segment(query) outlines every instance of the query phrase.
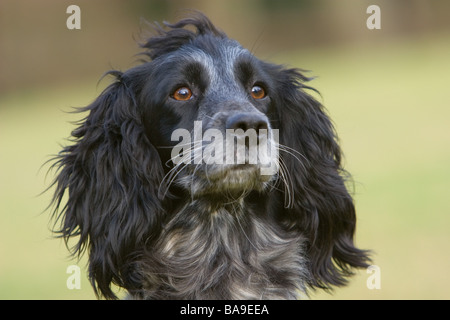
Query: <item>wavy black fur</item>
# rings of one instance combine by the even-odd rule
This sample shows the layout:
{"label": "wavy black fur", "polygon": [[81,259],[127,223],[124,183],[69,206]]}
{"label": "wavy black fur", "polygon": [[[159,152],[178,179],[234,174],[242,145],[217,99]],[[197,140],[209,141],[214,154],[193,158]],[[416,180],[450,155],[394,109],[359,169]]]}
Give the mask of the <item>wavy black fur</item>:
{"label": "wavy black fur", "polygon": [[[347,175],[341,164],[341,152],[334,129],[321,104],[305,92],[307,79],[300,71],[260,61],[212,25],[206,17],[200,14],[157,30],[157,34],[142,45],[149,60],[125,72],[111,71],[114,81],[92,104],[80,110],[88,114],[72,133],[72,143],[60,152],[53,166],[59,170],[55,181],[54,220],[61,225],[55,231],[68,242],[72,237],[78,240],[71,253],[80,255],[87,250],[89,257],[89,277],[97,295],[116,299],[111,283],[127,289],[131,298],[295,298],[310,288],[327,288],[344,285],[353,268],[365,268],[369,261],[368,252],[355,248],[353,240],[356,221],[354,204],[345,184]],[[218,172],[238,177],[231,169],[197,167],[196,171],[185,167],[174,170],[167,147],[174,144],[169,138],[174,129],[181,127],[192,129],[193,120],[204,121],[219,114],[230,117],[225,108],[231,108],[233,114],[243,109],[262,115],[271,130],[279,129],[280,172],[269,181],[260,181],[246,169],[238,173],[247,180],[236,185],[223,178],[220,185],[198,173]],[[194,98],[182,105],[170,97],[176,86],[190,86],[194,92]],[[267,97],[259,102],[242,93],[256,83],[266,89]],[[215,127],[223,123],[216,119]]]}

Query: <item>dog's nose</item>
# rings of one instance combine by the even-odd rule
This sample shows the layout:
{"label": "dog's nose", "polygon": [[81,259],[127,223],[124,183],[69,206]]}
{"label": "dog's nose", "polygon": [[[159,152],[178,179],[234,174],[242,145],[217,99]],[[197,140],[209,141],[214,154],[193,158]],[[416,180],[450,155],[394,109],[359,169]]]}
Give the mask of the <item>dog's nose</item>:
{"label": "dog's nose", "polygon": [[235,130],[238,129],[242,129],[244,132],[250,129],[254,129],[258,134],[260,129],[265,129],[267,130],[269,126],[267,117],[262,114],[258,114],[246,112],[242,113],[237,113],[232,115],[227,119],[226,124],[226,129],[231,129]]}

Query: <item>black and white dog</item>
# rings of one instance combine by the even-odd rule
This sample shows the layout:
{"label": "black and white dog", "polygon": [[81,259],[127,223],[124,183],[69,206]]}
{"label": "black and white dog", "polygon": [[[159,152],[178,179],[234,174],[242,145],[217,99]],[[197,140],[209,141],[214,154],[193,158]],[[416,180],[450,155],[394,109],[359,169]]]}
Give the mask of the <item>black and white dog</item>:
{"label": "black and white dog", "polygon": [[115,299],[111,287],[113,283],[127,290],[131,299],[294,299],[311,289],[344,285],[353,268],[365,268],[369,261],[368,252],[355,248],[353,241],[356,220],[354,205],[345,185],[345,172],[341,166],[341,151],[332,125],[319,102],[306,93],[308,79],[299,71],[261,61],[214,26],[204,15],[199,15],[156,30],[157,34],[144,44],[146,61],[125,72],[111,71],[114,81],[92,104],[81,110],[89,113],[73,132],[72,144],[61,151],[54,165],[59,171],[55,181],[54,218],[62,226],[56,231],[67,241],[74,236],[78,241],[72,252],[79,255],[88,250],[90,279],[97,295]]}

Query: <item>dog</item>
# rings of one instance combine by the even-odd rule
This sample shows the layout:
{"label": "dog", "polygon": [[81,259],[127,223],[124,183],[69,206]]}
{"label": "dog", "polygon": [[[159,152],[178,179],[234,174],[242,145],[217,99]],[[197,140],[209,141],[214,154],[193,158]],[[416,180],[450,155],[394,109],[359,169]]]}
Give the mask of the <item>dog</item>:
{"label": "dog", "polygon": [[125,289],[130,299],[296,299],[317,288],[328,289],[346,284],[354,269],[367,267],[370,260],[369,251],[356,248],[353,240],[356,222],[355,207],[346,185],[350,177],[341,164],[342,154],[334,128],[323,106],[306,91],[315,90],[305,84],[312,79],[305,76],[303,70],[288,68],[260,60],[213,25],[207,17],[199,13],[173,24],[155,27],[156,33],[142,45],[144,58],[140,64],[124,72],[111,71],[107,74],[115,79],[92,104],[79,110],[88,114],[72,133],[71,144],[64,147],[54,159],[57,175],[51,187],[55,187],[53,205],[54,231],[67,242],[74,237],[78,241],[71,249],[75,256],[87,251],[89,258],[89,278],[97,296],[109,299],[117,298],[110,285],[114,284]]}

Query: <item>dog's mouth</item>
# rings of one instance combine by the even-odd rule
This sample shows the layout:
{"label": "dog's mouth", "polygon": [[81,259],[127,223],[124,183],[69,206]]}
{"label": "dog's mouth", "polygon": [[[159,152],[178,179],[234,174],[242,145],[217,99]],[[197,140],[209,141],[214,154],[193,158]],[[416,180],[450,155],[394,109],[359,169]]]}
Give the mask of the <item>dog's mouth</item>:
{"label": "dog's mouth", "polygon": [[257,183],[263,183],[271,180],[272,175],[261,175],[261,166],[256,164],[232,164],[234,165],[216,166],[205,165],[201,168],[194,169],[194,173],[197,178],[208,180],[212,184],[220,184],[229,185],[231,189],[233,186],[237,187],[241,186],[245,187],[247,185]]}
{"label": "dog's mouth", "polygon": [[[185,154],[178,159],[188,159],[190,161],[174,163],[172,168],[165,176],[162,190],[168,190],[171,184],[177,185],[188,191],[190,195],[194,198],[205,196],[211,196],[215,198],[222,196],[229,199],[236,199],[252,191],[262,191],[272,184],[276,179],[279,167],[278,152],[274,141],[270,140],[269,148],[260,148],[265,151],[259,153],[256,157],[252,157],[250,151],[247,147],[243,149],[245,154],[240,161],[227,161],[227,157],[220,155],[218,163],[211,163],[208,158],[195,158],[194,152],[190,152],[188,158]],[[234,160],[239,159],[238,152],[234,150],[232,153]]]}
{"label": "dog's mouth", "polygon": [[190,190],[190,194],[194,197],[209,195],[220,195],[229,196],[234,199],[251,191],[263,191],[270,183],[274,179],[274,175],[261,175],[261,165],[249,164],[236,164],[234,165],[204,165],[190,168],[190,173],[179,179],[178,183],[181,183],[186,189]]}
{"label": "dog's mouth", "polygon": [[[218,155],[215,160],[220,159],[219,163],[213,163],[207,158],[197,164],[191,164],[185,167],[183,177],[180,181],[185,187],[189,189],[192,195],[198,195],[220,193],[235,193],[253,191],[261,191],[265,189],[275,177],[278,170],[278,155],[274,141],[266,139],[264,148],[260,145],[256,146],[259,148],[253,150],[248,146],[231,148],[227,145],[228,152]],[[255,150],[259,150],[256,154],[252,154]],[[205,150],[211,145],[207,145],[203,150]]]}
{"label": "dog's mouth", "polygon": [[201,122],[195,122],[193,132],[181,129],[173,136],[182,138],[173,148],[171,154],[171,160],[174,166],[172,173],[175,177],[171,181],[188,190],[192,196],[208,194],[244,192],[256,190],[261,191],[267,186],[277,173],[279,164],[278,157],[278,133],[276,129],[271,129],[269,124],[265,122],[263,127],[257,130],[253,128],[239,128],[235,130],[211,128],[205,131],[201,130]]}

